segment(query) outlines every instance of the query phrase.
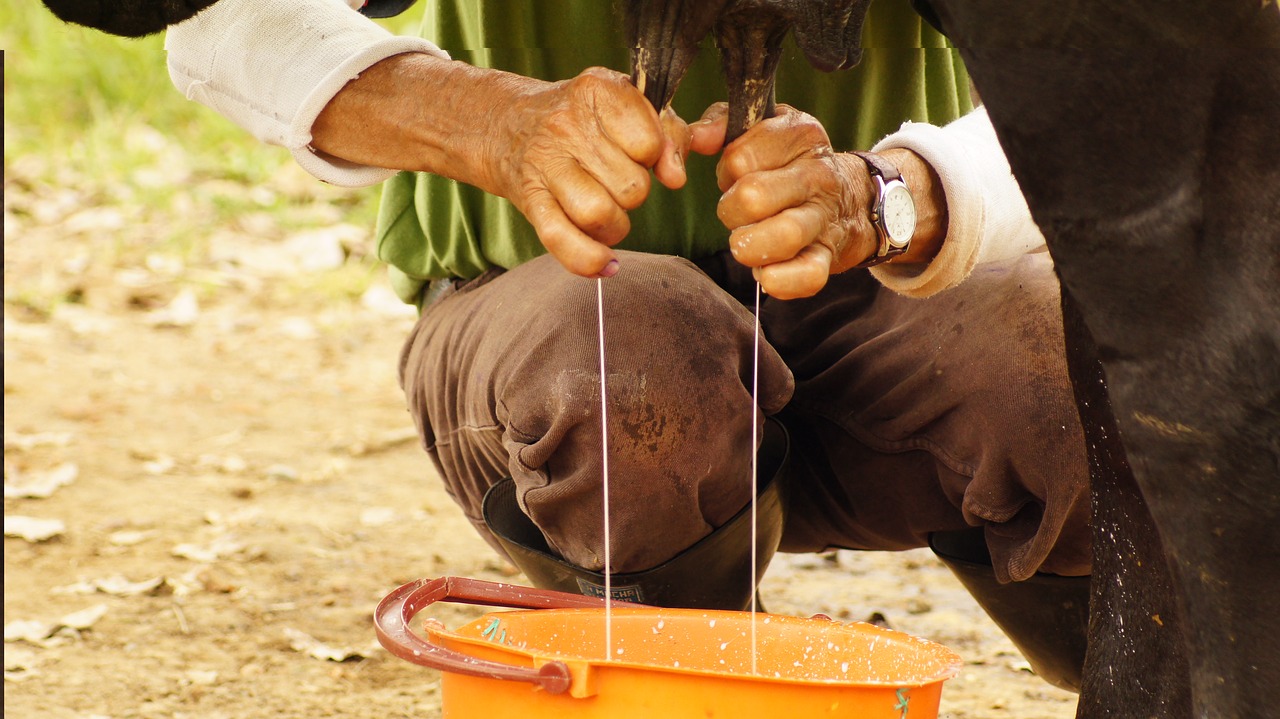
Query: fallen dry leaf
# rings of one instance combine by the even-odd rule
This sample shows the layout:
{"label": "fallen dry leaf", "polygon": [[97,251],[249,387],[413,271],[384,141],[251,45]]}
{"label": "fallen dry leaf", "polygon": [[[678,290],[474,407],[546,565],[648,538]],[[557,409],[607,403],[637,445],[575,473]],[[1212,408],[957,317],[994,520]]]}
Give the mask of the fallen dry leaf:
{"label": "fallen dry leaf", "polygon": [[111,545],[123,547],[134,546],[147,540],[156,533],[154,530],[120,530],[108,535],[107,540]]}
{"label": "fallen dry leaf", "polygon": [[4,668],[6,672],[12,669],[25,669],[34,666],[36,660],[38,655],[33,649],[15,645],[4,647]]}
{"label": "fallen dry leaf", "polygon": [[356,661],[364,659],[370,655],[368,651],[352,649],[343,649],[335,648],[325,644],[305,633],[295,629],[286,627],[283,631],[292,649],[317,659],[336,662]]}
{"label": "fallen dry leaf", "polygon": [[227,536],[221,536],[204,545],[186,543],[175,546],[171,551],[171,555],[204,563],[211,563],[219,559],[235,554],[244,548],[244,544],[239,541]]}
{"label": "fallen dry leaf", "polygon": [[209,453],[199,455],[196,463],[198,468],[214,470],[226,474],[240,474],[248,469],[248,463],[242,458],[236,455],[220,455]]}
{"label": "fallen dry leaf", "polygon": [[107,613],[108,607],[104,602],[79,611],[70,613],[55,621],[37,620],[17,620],[4,625],[4,642],[22,641],[39,646],[50,646],[60,643],[55,640],[63,635],[63,630],[71,630],[75,633],[89,629]]}
{"label": "fallen dry leaf", "polygon": [[213,670],[189,670],[183,674],[183,682],[185,685],[200,686],[212,686],[216,684],[219,678],[218,672]]}
{"label": "fallen dry leaf", "polygon": [[156,476],[164,475],[176,466],[176,460],[172,457],[165,455],[161,455],[153,460],[143,462],[143,470],[147,475]]}
{"label": "fallen dry leaf", "polygon": [[36,669],[40,662],[40,655],[34,650],[26,647],[5,645],[4,650],[4,679],[8,682],[18,682],[27,680],[39,675]]}
{"label": "fallen dry leaf", "polygon": [[169,304],[162,308],[153,311],[147,314],[145,321],[149,324],[156,327],[188,327],[194,324],[200,316],[199,304],[195,292],[189,287],[179,292]]}
{"label": "fallen dry leaf", "polygon": [[42,542],[61,535],[67,530],[65,524],[62,520],[54,519],[44,519],[26,516],[6,515],[4,519],[4,536],[9,537],[18,537],[30,542]]}
{"label": "fallen dry leaf", "polygon": [[319,335],[314,323],[303,317],[291,317],[282,320],[278,323],[276,331],[284,337],[297,341],[307,341],[316,339]]}
{"label": "fallen dry leaf", "polygon": [[73,462],[66,462],[49,470],[37,472],[27,472],[6,478],[3,489],[5,498],[48,498],[60,488],[74,482],[79,476],[79,466]]}
{"label": "fallen dry leaf", "polygon": [[136,582],[132,582],[122,575],[117,574],[102,578],[78,582],[74,584],[58,587],[51,591],[55,594],[86,594],[103,593],[115,596],[131,596],[146,595],[155,596],[173,592],[173,587],[165,577],[156,577]]}
{"label": "fallen dry leaf", "polygon": [[65,615],[59,620],[61,625],[67,627],[78,630],[84,630],[91,627],[107,613],[108,609],[108,605],[104,604],[98,604],[85,609]]}
{"label": "fallen dry leaf", "polygon": [[299,271],[307,273],[336,269],[345,263],[347,254],[344,243],[360,243],[368,234],[368,230],[346,223],[331,226],[306,230],[294,234],[287,239],[283,246],[291,257]]}
{"label": "fallen dry leaf", "polygon": [[266,468],[264,474],[266,478],[287,481],[298,481],[300,475],[296,469],[288,465],[280,464],[275,464]]}
{"label": "fallen dry leaf", "polygon": [[17,433],[6,436],[4,440],[4,451],[27,451],[40,447],[64,447],[70,445],[74,437],[72,433],[66,432],[41,432],[32,434]]}
{"label": "fallen dry leaf", "polygon": [[4,624],[4,642],[26,641],[33,643],[40,643],[54,633],[58,627],[54,622],[39,620],[17,620]]}
{"label": "fallen dry leaf", "polygon": [[394,522],[397,518],[397,513],[393,508],[385,507],[372,507],[362,511],[360,515],[360,522],[363,526],[370,527],[378,527],[385,526]]}

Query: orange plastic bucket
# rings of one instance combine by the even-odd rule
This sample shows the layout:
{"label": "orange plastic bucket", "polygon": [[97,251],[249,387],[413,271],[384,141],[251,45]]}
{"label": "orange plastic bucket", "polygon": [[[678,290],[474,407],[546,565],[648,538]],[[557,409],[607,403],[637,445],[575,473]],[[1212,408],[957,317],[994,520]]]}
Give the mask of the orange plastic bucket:
{"label": "orange plastic bucket", "polygon": [[[455,578],[411,582],[385,598],[375,620],[381,643],[400,658],[442,670],[442,702],[444,719],[559,719],[566,716],[599,719],[663,719],[857,717],[861,719],[934,719],[937,715],[943,682],[957,674],[961,659],[945,647],[910,635],[862,623],[840,624],[824,617],[806,618],[756,614],[755,668],[752,672],[751,613],[616,605],[612,612],[611,650],[606,660],[605,614],[600,599]],[[452,631],[428,619],[425,639],[408,630],[413,615],[432,602],[444,600],[526,607],[533,610],[494,612]]]}

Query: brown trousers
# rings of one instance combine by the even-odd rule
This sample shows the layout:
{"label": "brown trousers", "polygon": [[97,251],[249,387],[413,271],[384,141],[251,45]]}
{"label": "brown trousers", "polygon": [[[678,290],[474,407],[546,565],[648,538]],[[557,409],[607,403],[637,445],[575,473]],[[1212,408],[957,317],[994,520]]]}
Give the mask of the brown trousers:
{"label": "brown trousers", "polygon": [[[1057,282],[1047,254],[1036,254],[980,267],[960,286],[923,300],[898,297],[859,269],[835,277],[818,296],[800,301],[763,300],[758,402],[762,412],[778,416],[791,436],[783,551],[803,552],[837,548],[895,550],[926,546],[928,533],[983,525],[999,579],[1018,581],[1038,571],[1079,575],[1089,573],[1088,482],[1083,437],[1065,368]],[[497,546],[481,519],[481,499],[491,483],[513,476],[520,504],[564,559],[592,570],[603,567],[600,397],[596,281],[572,276],[548,256],[507,272],[495,271],[458,286],[427,308],[404,347],[400,379],[425,446],[452,496],[486,540]],[[620,252],[621,271],[604,285],[613,567],[622,572],[645,570],[679,553],[739,511],[749,499],[753,328],[751,275],[724,254],[699,264],[664,256]]]}

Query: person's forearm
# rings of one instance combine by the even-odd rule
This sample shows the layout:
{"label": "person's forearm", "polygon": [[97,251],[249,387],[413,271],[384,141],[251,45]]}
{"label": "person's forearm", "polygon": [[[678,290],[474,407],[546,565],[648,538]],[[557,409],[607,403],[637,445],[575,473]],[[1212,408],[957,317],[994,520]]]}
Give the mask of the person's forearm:
{"label": "person's forearm", "polygon": [[631,227],[627,212],[640,206],[649,192],[652,174],[669,187],[683,186],[685,177],[679,155],[688,143],[684,122],[664,122],[624,74],[602,68],[589,68],[569,80],[549,82],[414,53],[390,57],[364,71],[335,94],[319,114],[311,129],[311,145],[320,153],[354,163],[435,174],[454,179],[508,200],[529,220],[543,245],[571,272],[586,277],[611,276],[620,266],[610,247],[624,239]]}
{"label": "person's forearm", "polygon": [[509,115],[519,100],[548,83],[419,53],[392,56],[372,66],[338,92],[319,115],[312,129],[312,145],[318,150],[349,162],[401,170],[430,172],[501,194],[495,175],[496,125],[510,124],[498,119]]}
{"label": "person's forearm", "polygon": [[369,185],[390,177],[394,172],[313,153],[311,129],[320,110],[350,81],[383,59],[408,53],[448,56],[435,45],[421,38],[395,36],[359,13],[345,0],[220,0],[196,16],[167,30],[166,45],[170,75],[176,87],[187,97],[217,111],[264,142],[288,148],[303,169],[326,181],[345,186]]}
{"label": "person's forearm", "polygon": [[948,224],[947,201],[942,182],[930,164],[913,151],[905,149],[889,149],[879,153],[897,167],[914,198],[917,218],[915,231],[908,252],[889,260],[890,264],[928,263],[938,254],[947,232]]}
{"label": "person's forearm", "polygon": [[[942,128],[922,123],[908,123],[871,149],[891,158],[896,151],[914,153],[926,161],[934,173],[934,180],[946,203],[945,236],[927,265],[890,262],[871,269],[873,275],[893,290],[913,297],[925,297],[961,283],[978,263],[1022,254],[1043,247],[1044,241],[1030,215],[984,110],[980,109]],[[908,182],[919,204],[920,194],[908,175]]]}

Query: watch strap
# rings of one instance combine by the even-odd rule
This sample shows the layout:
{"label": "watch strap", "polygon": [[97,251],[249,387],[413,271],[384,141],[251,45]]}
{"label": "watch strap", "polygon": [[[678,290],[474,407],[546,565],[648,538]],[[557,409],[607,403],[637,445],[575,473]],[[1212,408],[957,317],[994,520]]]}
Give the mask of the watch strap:
{"label": "watch strap", "polygon": [[[858,151],[850,153],[857,156],[867,164],[869,173],[879,178],[878,186],[882,194],[885,184],[892,181],[901,180],[901,174],[896,166],[883,157],[875,153]],[[877,218],[872,221],[877,233],[878,246],[876,253],[864,261],[853,267],[859,268],[874,267],[906,252],[907,246],[895,247],[889,241],[881,219]],[[873,213],[873,218],[880,208],[880,204],[883,200],[883,194],[877,198]]]}
{"label": "watch strap", "polygon": [[875,153],[859,151],[854,151],[850,154],[856,155],[866,162],[871,173],[880,175],[886,182],[901,179],[901,174],[897,167],[880,155]]}

